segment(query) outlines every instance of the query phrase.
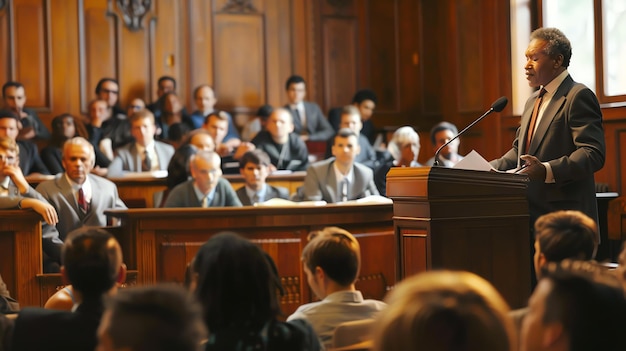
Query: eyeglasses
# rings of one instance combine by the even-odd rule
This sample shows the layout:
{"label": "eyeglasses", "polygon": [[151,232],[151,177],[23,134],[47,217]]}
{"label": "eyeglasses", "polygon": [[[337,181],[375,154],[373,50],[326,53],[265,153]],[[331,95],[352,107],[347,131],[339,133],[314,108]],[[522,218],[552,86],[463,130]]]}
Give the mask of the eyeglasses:
{"label": "eyeglasses", "polygon": [[100,91],[104,93],[111,94],[116,94],[116,95],[120,92],[116,90],[111,90],[103,88],[101,88]]}
{"label": "eyeglasses", "polygon": [[139,105],[130,105],[129,107],[133,109],[134,110],[140,110],[144,108],[143,106]]}
{"label": "eyeglasses", "polygon": [[17,157],[13,156],[4,155],[0,154],[0,163],[12,164],[16,161]]}

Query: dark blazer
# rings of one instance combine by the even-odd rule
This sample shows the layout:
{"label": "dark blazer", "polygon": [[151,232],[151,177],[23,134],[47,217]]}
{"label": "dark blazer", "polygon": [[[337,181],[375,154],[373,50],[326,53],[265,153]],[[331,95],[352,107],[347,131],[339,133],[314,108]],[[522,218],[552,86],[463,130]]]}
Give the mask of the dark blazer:
{"label": "dark blazer", "polygon": [[[336,133],[335,132],[329,123],[319,107],[316,103],[304,101],[303,103],[306,116],[306,130],[309,136],[309,140],[314,141],[326,140]],[[292,110],[290,105],[286,105],[285,108],[291,112],[294,124],[294,133],[298,134],[302,134],[302,122],[297,116],[294,110]]]}
{"label": "dark blazer", "polygon": [[[377,160],[376,153],[366,137],[363,134],[359,134],[358,142],[361,150],[359,154],[355,157],[355,161],[374,170],[378,163]],[[334,135],[327,142],[325,157],[327,159],[333,157],[332,152],[332,147],[334,144]]]}
{"label": "dark blazer", "polygon": [[17,144],[19,148],[19,165],[24,175],[28,175],[32,173],[50,174],[47,168],[41,159],[37,147],[37,145],[32,142],[24,140],[18,140]]}
{"label": "dark blazer", "polygon": [[[362,120],[363,125],[360,134],[365,136],[367,138],[371,145],[373,145],[376,139],[376,129],[371,118],[367,120]],[[339,126],[341,121],[341,117],[342,107],[338,107],[330,110],[328,114],[328,121],[331,125],[335,131],[335,132],[339,130]]]}
{"label": "dark blazer", "polygon": [[[188,207],[202,207],[202,205],[198,199],[193,185],[195,180],[191,179],[175,187],[171,190],[163,207],[167,208]],[[242,205],[237,195],[228,181],[224,178],[220,178],[216,187],[214,196],[210,204],[210,207],[241,207]]]}
{"label": "dark blazer", "polygon": [[126,206],[119,197],[116,185],[112,182],[104,178],[92,174],[88,175],[92,189],[92,197],[88,213],[83,213],[79,208],[71,185],[67,179],[64,172],[56,175],[55,179],[48,180],[40,183],[36,190],[51,204],[55,207],[59,217],[59,222],[57,226],[61,240],[64,240],[67,234],[73,230],[83,226],[107,226],[107,219],[104,213],[105,209],[126,209]]}
{"label": "dark blazer", "polygon": [[[597,222],[598,218],[595,194],[594,173],[603,167],[605,160],[605,143],[600,106],[594,93],[584,85],[576,82],[568,75],[555,92],[541,119],[531,141],[529,152],[543,162],[549,162],[553,172],[555,183],[547,184],[542,181],[529,182],[528,193],[531,223],[542,214],[567,209],[582,211]],[[492,166],[500,171],[518,167],[520,156],[524,153],[526,137],[532,111],[538,92],[536,92],[526,103],[521,122],[511,149],[502,157],[491,162]]]}
{"label": "dark blazer", "polygon": [[97,345],[96,333],[103,313],[103,307],[101,303],[82,302],[75,312],[61,311],[38,308],[25,308],[19,314],[15,322],[12,340],[12,350],[44,350],[49,351],[86,350],[93,351]]}
{"label": "dark blazer", "polygon": [[[335,161],[335,157],[312,164],[307,170],[303,186],[304,196],[303,200],[316,201],[323,200],[329,203],[335,203],[340,201],[337,198],[337,181],[333,165]],[[371,169],[355,162],[353,166],[354,179],[348,190],[348,200],[353,200],[372,195],[379,195],[373,180],[373,173]]]}
{"label": "dark blazer", "polygon": [[62,161],[62,152],[61,148],[51,145],[50,145],[41,150],[41,158],[47,168],[51,174],[56,174],[64,172]]}
{"label": "dark blazer", "polygon": [[[277,187],[267,184],[267,188],[266,192],[265,197],[261,202],[269,200],[273,198],[289,199],[289,192],[287,188],[281,187]],[[235,191],[243,206],[249,206],[253,205],[251,200],[248,196],[245,185]]]}
{"label": "dark blazer", "polygon": [[[279,170],[304,171],[308,164],[308,152],[305,142],[295,133],[290,133],[288,143],[285,145],[279,145],[274,142],[269,131],[260,131],[251,142],[252,142],[257,148],[266,152],[270,158],[271,163]],[[289,148],[285,153],[286,155],[281,159],[280,157],[282,148],[286,146]]]}

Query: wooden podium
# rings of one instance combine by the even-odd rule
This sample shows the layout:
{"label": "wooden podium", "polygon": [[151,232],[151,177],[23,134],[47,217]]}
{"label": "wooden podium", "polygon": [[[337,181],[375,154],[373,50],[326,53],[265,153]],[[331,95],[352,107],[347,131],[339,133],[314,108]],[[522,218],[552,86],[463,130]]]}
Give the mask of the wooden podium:
{"label": "wooden podium", "polygon": [[393,199],[394,227],[396,238],[398,280],[425,270],[439,269],[464,270],[474,272],[491,282],[505,298],[512,308],[525,306],[531,291],[531,263],[528,205],[526,191],[528,178],[522,175],[475,171],[435,167],[402,168],[394,166],[387,175],[387,195]]}

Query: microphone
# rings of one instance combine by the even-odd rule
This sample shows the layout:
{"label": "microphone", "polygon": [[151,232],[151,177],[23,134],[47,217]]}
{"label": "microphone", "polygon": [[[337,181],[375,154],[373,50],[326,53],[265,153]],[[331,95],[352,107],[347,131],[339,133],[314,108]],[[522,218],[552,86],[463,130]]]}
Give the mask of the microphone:
{"label": "microphone", "polygon": [[508,100],[504,95],[491,104],[490,110],[488,110],[482,115],[462,130],[455,136],[436,150],[433,166],[440,166],[439,153],[440,155],[441,150],[464,133],[469,129],[479,122],[488,115],[494,112],[500,112],[504,109],[508,102]]}

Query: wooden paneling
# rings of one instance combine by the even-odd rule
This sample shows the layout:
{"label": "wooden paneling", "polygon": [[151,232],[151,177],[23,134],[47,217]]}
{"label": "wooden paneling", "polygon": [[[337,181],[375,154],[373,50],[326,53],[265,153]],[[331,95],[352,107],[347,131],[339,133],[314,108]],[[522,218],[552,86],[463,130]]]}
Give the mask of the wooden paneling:
{"label": "wooden paneling", "polygon": [[481,79],[484,75],[482,68],[483,56],[484,54],[481,49],[482,28],[476,24],[482,23],[482,16],[483,12],[480,6],[481,0],[458,0],[456,10],[456,39],[458,55],[456,61],[458,76],[456,83],[458,102],[458,112],[473,112],[483,109],[483,80]]}
{"label": "wooden paneling", "polygon": [[46,21],[44,9],[44,1],[32,0],[14,4],[14,28],[15,32],[20,34],[19,39],[14,41],[15,74],[28,90],[28,95],[29,105],[37,107],[49,107],[49,95],[47,57],[46,26]]}
{"label": "wooden paneling", "polygon": [[[82,87],[84,92],[83,103],[86,109],[86,102],[95,98],[95,89],[96,85],[101,78],[106,77],[116,78],[118,73],[116,45],[117,40],[116,23],[116,18],[106,14],[107,10],[106,3],[96,0],[85,0],[84,5],[84,13],[78,15],[83,17],[80,22],[83,27],[79,29],[85,33],[84,39],[85,41],[81,46],[81,57],[84,61],[84,71],[80,73],[84,78],[84,86]],[[120,86],[120,93],[123,94],[123,90]]]}
{"label": "wooden paneling", "polygon": [[341,106],[346,104],[351,100],[352,96],[357,89],[357,64],[356,22],[354,18],[335,18],[331,17],[322,19],[322,32],[324,72],[324,85],[325,87],[324,96],[327,106]]}

